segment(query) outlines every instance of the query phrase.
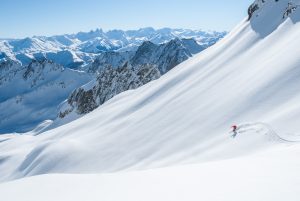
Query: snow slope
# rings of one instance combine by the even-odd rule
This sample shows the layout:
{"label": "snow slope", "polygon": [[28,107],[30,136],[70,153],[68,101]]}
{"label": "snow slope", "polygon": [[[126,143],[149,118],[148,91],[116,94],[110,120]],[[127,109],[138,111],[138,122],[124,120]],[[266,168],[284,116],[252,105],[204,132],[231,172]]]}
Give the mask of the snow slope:
{"label": "snow slope", "polygon": [[261,153],[246,157],[222,161],[212,162],[201,164],[134,172],[108,174],[72,175],[53,174],[27,178],[11,182],[0,184],[0,190],[1,198],[6,201],[17,201],[21,200],[40,201],[80,201],[84,200],[89,201],[96,201],[100,200],[113,201],[151,201],[155,200],[174,201],[180,201],[184,200],[195,201],[203,200],[210,201],[252,201],[256,200],[271,201],[280,201],[284,200],[293,201],[298,201],[300,196],[299,186],[300,187],[299,175],[300,161],[298,160],[300,151],[299,147],[291,146],[288,148],[279,148],[265,153]]}
{"label": "snow slope", "polygon": [[[297,158],[299,151],[298,142],[300,133],[300,103],[299,54],[297,50],[300,45],[299,35],[300,31],[300,11],[296,9],[286,18],[282,17],[289,1],[281,0],[277,2],[269,0],[265,2],[265,7],[258,10],[250,21],[243,21],[225,38],[215,45],[176,67],[159,79],[136,90],[124,92],[85,116],[70,123],[37,135],[0,135],[0,179],[4,181],[28,176],[53,173],[101,173],[152,168],[189,163],[215,161],[210,163],[200,165],[193,170],[187,167],[173,171],[169,169],[156,173],[146,172],[139,177],[130,176],[118,177],[119,173],[105,179],[100,176],[91,178],[91,183],[100,181],[100,186],[112,182],[115,186],[118,181],[125,185],[135,184],[149,181],[154,178],[160,178],[160,173],[167,178],[178,178],[178,182],[186,180],[180,175],[191,171],[187,184],[193,185],[216,184],[219,175],[222,186],[216,186],[221,197],[210,197],[213,187],[202,195],[209,200],[215,200],[224,196],[237,200],[239,195],[243,196],[243,200],[277,200],[284,196],[288,201],[299,197],[299,175]],[[80,185],[76,177],[70,179],[53,175],[20,181],[10,184],[22,187],[31,181],[35,185],[57,178],[76,185]],[[242,126],[236,138],[232,139],[227,129],[235,122]],[[119,186],[112,196],[117,196],[124,189],[131,197],[135,193]],[[170,192],[180,192],[181,183],[176,189],[165,187],[166,196],[172,196]],[[142,193],[154,186],[153,181],[140,186]],[[249,181],[249,185],[235,186],[244,179]],[[218,165],[226,168],[219,173],[214,167]],[[12,189],[9,183],[3,184],[2,189]],[[231,194],[236,187],[242,194]],[[174,183],[172,179],[166,179],[166,185]],[[234,176],[227,176],[236,173],[241,169],[246,170]],[[261,158],[254,155],[265,153],[265,157]],[[201,180],[202,176],[206,179],[197,183],[196,179]],[[249,158],[242,158],[250,154],[254,154]],[[270,186],[271,190],[266,189],[264,185]],[[280,187],[277,181],[282,183],[282,190]],[[202,196],[192,193],[188,195]],[[81,176],[88,179],[89,176]]]}

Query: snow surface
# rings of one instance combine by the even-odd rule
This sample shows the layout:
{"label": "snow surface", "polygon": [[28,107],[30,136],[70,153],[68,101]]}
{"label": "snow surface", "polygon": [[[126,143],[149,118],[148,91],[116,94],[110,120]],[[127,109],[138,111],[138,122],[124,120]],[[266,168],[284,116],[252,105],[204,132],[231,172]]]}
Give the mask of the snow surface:
{"label": "snow surface", "polygon": [[22,200],[29,201],[96,201],[100,200],[111,201],[151,201],[155,200],[174,201],[180,201],[184,200],[195,201],[203,200],[214,201],[252,201],[256,200],[271,201],[298,201],[300,196],[300,180],[299,175],[300,161],[298,160],[300,152],[299,146],[291,146],[287,148],[277,148],[271,151],[261,153],[246,157],[222,161],[212,162],[202,164],[143,171],[107,174],[72,175],[68,174],[57,174],[38,176],[0,184],[0,189],[1,199],[8,201],[18,201]]}
{"label": "snow surface", "polygon": [[[162,77],[136,90],[124,92],[85,116],[65,125],[38,135],[0,135],[0,179],[4,181],[29,176],[54,173],[106,173],[98,175],[44,175],[1,184],[0,189],[1,195],[10,200],[17,200],[24,197],[31,200],[48,199],[45,195],[49,195],[49,200],[124,200],[256,200],[277,201],[281,200],[298,201],[300,193],[299,154],[300,146],[298,142],[300,138],[300,79],[299,56],[300,36],[299,10],[294,11],[288,18],[282,18],[284,9],[289,1],[285,0],[285,4],[279,3],[265,4],[270,11],[258,16],[249,22],[245,20],[220,42],[178,66]],[[198,162],[198,165],[153,170],[135,171],[137,170],[161,167]],[[257,19],[265,20],[275,13],[279,14],[276,18],[276,26],[272,23],[255,23]],[[234,139],[228,131],[233,122],[241,127]],[[111,173],[121,170],[134,171],[126,173]]]}

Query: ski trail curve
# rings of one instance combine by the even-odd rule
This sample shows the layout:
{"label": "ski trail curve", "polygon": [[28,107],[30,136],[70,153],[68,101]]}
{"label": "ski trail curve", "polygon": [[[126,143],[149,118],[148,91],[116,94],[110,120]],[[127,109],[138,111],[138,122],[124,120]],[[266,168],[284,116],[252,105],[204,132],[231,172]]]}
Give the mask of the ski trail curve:
{"label": "ski trail curve", "polygon": [[299,139],[295,140],[291,140],[283,137],[278,134],[269,124],[261,122],[256,122],[254,123],[249,123],[241,124],[238,129],[238,133],[243,133],[252,130],[259,132],[263,130],[264,128],[264,134],[265,134],[272,138],[271,139],[280,141],[284,142],[295,143],[300,142],[300,137],[299,135]]}

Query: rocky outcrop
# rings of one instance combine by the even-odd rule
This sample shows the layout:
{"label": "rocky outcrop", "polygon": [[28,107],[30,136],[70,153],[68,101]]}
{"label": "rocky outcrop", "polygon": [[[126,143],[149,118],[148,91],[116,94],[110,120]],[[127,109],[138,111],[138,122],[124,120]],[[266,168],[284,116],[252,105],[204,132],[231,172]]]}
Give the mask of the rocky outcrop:
{"label": "rocky outcrop", "polygon": [[296,9],[300,6],[295,4],[296,3],[290,2],[289,2],[285,11],[283,15],[283,19],[289,16],[295,11],[296,11]]}
{"label": "rocky outcrop", "polygon": [[90,112],[107,101],[115,96],[120,93],[128,90],[135,89],[151,81],[159,78],[161,74],[158,69],[155,65],[144,64],[139,66],[134,67],[127,63],[123,66],[118,68],[108,67],[105,68],[100,71],[96,79],[85,85],[73,91],[64,106],[63,104],[59,113],[59,118],[64,118],[68,114],[72,112],[76,112],[78,114],[85,114]]}
{"label": "rocky outcrop", "polygon": [[254,3],[249,6],[248,11],[248,19],[249,21],[252,17],[255,11],[259,9],[259,4],[255,1]]}

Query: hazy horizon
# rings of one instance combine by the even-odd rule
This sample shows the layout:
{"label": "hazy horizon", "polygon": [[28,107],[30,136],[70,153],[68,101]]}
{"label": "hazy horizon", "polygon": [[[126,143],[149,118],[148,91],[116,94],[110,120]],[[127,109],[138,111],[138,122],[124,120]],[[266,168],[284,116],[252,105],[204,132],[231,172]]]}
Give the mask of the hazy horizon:
{"label": "hazy horizon", "polygon": [[0,26],[4,28],[0,33],[0,38],[20,38],[36,36],[48,36],[81,32],[86,32],[100,28],[106,31],[114,29],[129,30],[134,30],[146,27],[152,27],[156,29],[165,28],[179,28],[199,30],[230,31],[237,23],[245,18],[247,13],[246,10],[252,0],[245,0],[241,1],[229,0],[225,3],[218,0],[211,2],[200,0],[188,0],[184,1],[174,0],[167,0],[163,1],[155,0],[150,1],[144,0],[133,0],[129,1],[113,0],[88,0],[84,1],[76,0],[66,0],[62,1],[56,0],[30,0],[26,1],[18,0],[3,0],[1,3],[2,11],[0,14],[0,19],[7,19],[0,21]]}

